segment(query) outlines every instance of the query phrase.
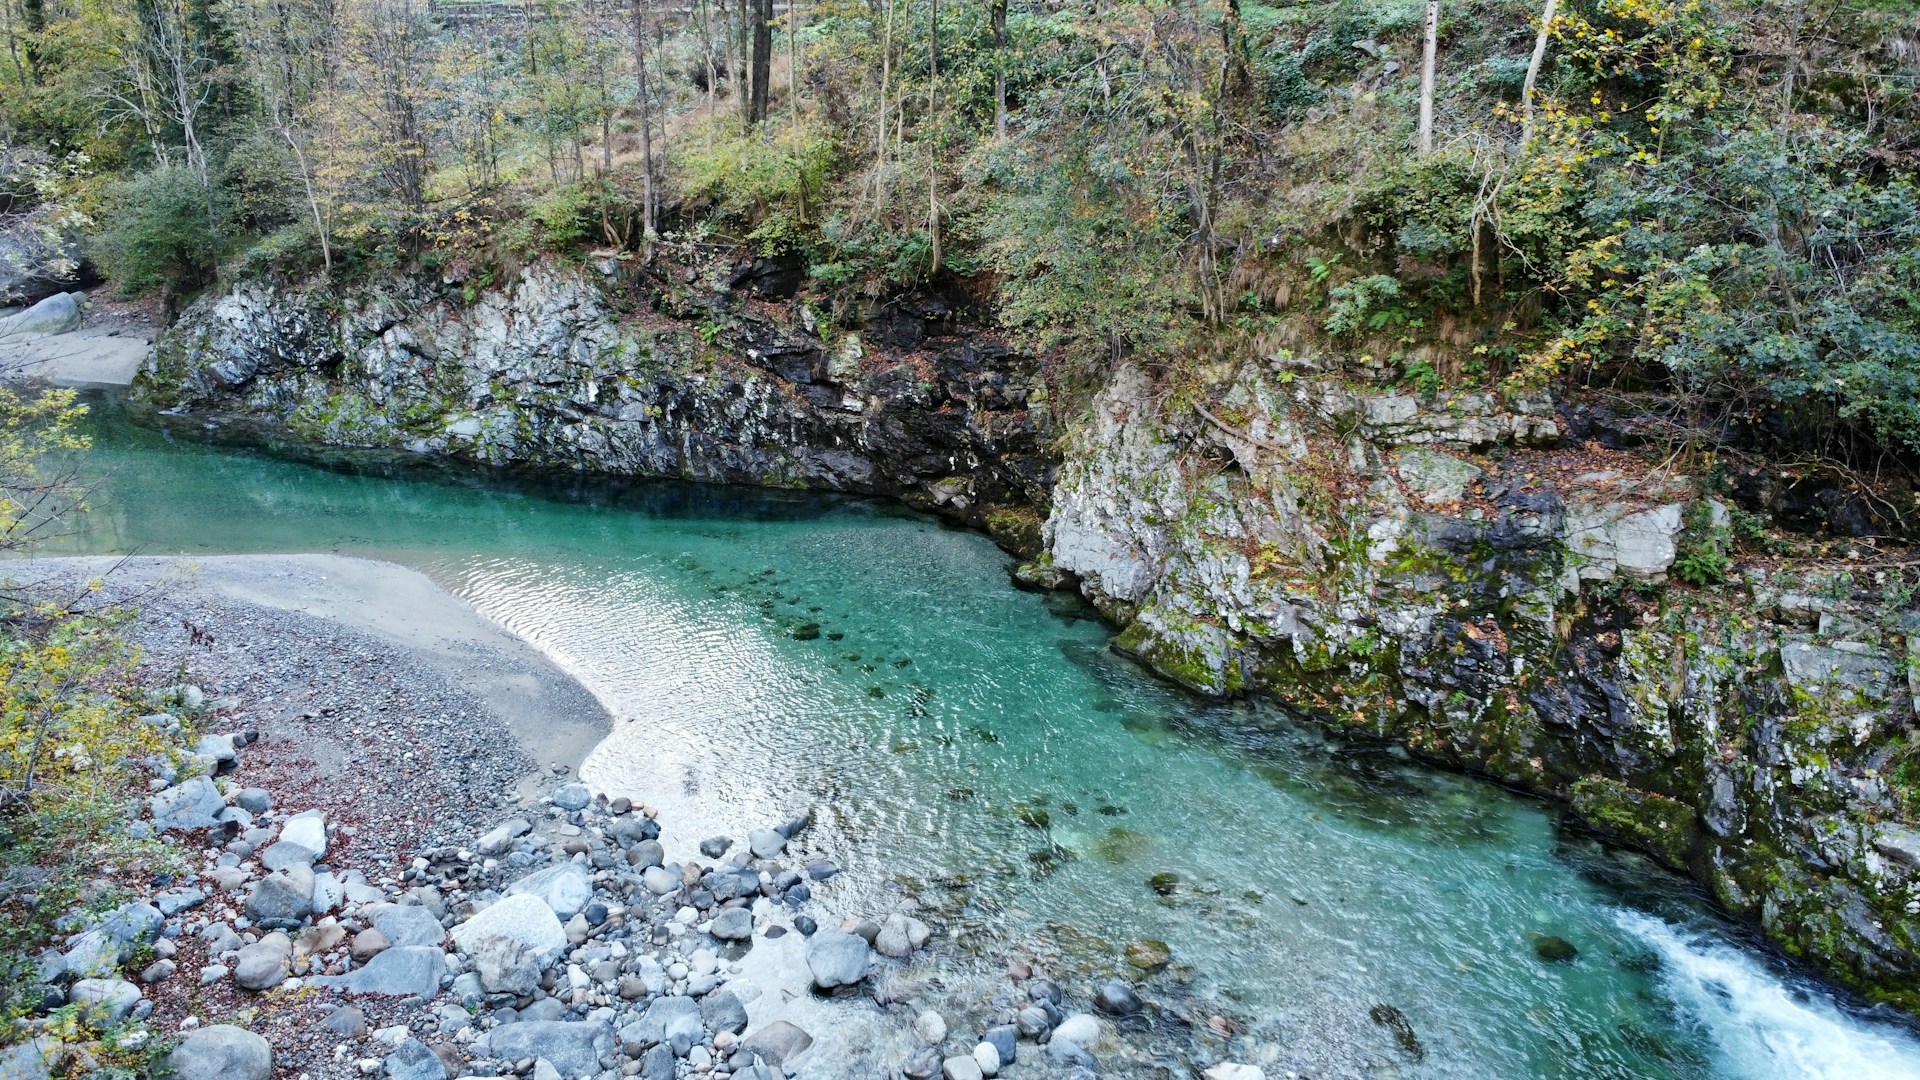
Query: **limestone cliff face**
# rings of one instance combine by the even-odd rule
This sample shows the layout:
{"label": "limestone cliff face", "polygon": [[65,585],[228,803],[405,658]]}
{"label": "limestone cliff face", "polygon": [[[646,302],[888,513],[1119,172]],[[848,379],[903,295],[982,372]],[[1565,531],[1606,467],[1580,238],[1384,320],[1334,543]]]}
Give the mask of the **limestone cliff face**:
{"label": "limestone cliff face", "polygon": [[199,301],[161,341],[138,390],[162,410],[249,422],[319,444],[380,447],[486,463],[894,495],[989,529],[1024,557],[1027,583],[1079,588],[1122,628],[1115,645],[1203,694],[1268,693],[1331,725],[1397,741],[1424,757],[1566,801],[1587,824],[1696,877],[1784,946],[1868,992],[1920,1010],[1920,796],[1893,756],[1912,736],[1920,626],[1907,600],[1845,575],[1754,571],[1722,588],[1684,588],[1667,577],[1724,529],[1729,508],[1638,456],[1583,446],[1546,396],[1507,402],[1479,393],[1417,397],[1329,363],[1290,358],[1221,369],[1175,391],[1123,366],[1082,416],[1056,418],[1035,360],[949,324],[937,303],[872,311],[859,327],[836,330],[804,305],[730,296],[714,285],[640,293],[618,268],[535,264],[512,281],[474,290],[408,280],[345,288],[250,284]]}
{"label": "limestone cliff face", "polygon": [[247,283],[199,301],[160,339],[136,390],[157,408],[265,426],[320,445],[386,448],[488,464],[893,495],[977,525],[995,523],[1017,532],[1050,485],[1049,416],[1033,360],[987,339],[927,337],[941,327],[911,310],[889,310],[892,337],[906,336],[918,348],[867,348],[855,332],[828,339],[805,328],[812,312],[760,302],[723,302],[711,294],[673,297],[679,319],[665,317],[657,298],[641,298],[617,271],[539,262],[506,284],[466,292],[434,282],[394,279],[354,288]]}
{"label": "limestone cliff face", "polygon": [[1832,572],[1804,577],[1755,569],[1729,586],[1695,590],[1667,581],[1676,560],[1723,528],[1729,508],[1636,457],[1570,446],[1544,398],[1501,406],[1473,394],[1425,401],[1386,389],[1368,391],[1288,363],[1221,372],[1199,399],[1168,399],[1133,370],[1119,373],[1067,450],[1046,528],[1048,560],[1024,569],[1029,577],[1072,577],[1123,629],[1116,643],[1172,678],[1211,695],[1261,690],[1340,727],[1394,740],[1423,756],[1568,802],[1586,824],[1699,877],[1730,910],[1757,920],[1773,939],[1871,994],[1920,1008],[1920,834],[1911,827],[1914,793],[1889,776],[1916,716],[1909,656],[1920,655],[1920,621],[1890,598]]}

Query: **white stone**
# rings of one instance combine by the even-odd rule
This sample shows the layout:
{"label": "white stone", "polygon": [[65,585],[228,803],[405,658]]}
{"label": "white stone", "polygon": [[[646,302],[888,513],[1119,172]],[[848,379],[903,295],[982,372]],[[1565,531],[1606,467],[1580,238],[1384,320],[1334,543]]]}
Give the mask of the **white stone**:
{"label": "white stone", "polygon": [[568,944],[563,926],[554,910],[539,896],[524,894],[506,896],[452,929],[451,936],[462,951],[470,951],[473,944],[488,936],[504,936],[520,942],[543,963],[549,963],[567,950]]}

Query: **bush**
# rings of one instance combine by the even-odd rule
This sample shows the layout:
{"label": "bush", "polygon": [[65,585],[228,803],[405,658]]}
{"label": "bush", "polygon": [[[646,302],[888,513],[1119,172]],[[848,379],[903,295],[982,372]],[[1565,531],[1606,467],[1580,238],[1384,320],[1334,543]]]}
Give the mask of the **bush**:
{"label": "bush", "polygon": [[189,169],[176,166],[156,169],[113,185],[106,203],[111,207],[93,247],[98,260],[125,296],[137,296],[159,290],[167,299],[212,280],[220,249],[217,225],[220,218],[218,200]]}

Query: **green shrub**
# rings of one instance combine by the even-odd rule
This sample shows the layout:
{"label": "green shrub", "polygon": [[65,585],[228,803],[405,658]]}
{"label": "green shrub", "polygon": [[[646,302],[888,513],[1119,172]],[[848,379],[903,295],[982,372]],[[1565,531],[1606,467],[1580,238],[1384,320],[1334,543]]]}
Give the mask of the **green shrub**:
{"label": "green shrub", "polygon": [[211,281],[221,248],[216,227],[220,217],[219,201],[188,168],[175,166],[156,169],[113,185],[107,203],[111,208],[93,245],[96,257],[124,295],[137,296],[158,290],[169,297]]}

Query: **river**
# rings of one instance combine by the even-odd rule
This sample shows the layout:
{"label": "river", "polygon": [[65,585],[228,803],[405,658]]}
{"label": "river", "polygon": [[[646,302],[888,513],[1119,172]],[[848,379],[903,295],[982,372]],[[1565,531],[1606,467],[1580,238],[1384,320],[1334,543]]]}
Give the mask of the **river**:
{"label": "river", "polygon": [[[609,705],[616,727],[581,770],[593,786],[659,805],[669,832],[688,837],[744,832],[804,802],[820,811],[811,839],[849,869],[843,904],[894,881],[939,913],[956,987],[1014,954],[1035,955],[1073,987],[1125,970],[1121,948],[1143,938],[1166,942],[1175,963],[1144,988],[1194,1016],[1228,1015],[1247,1030],[1215,1050],[1263,1059],[1270,1073],[1455,1078],[1920,1078],[1920,1041],[1902,1019],[1861,1007],[1794,970],[1703,903],[1689,883],[1563,830],[1553,809],[1383,750],[1325,739],[1275,706],[1204,701],[1162,684],[1107,650],[1110,630],[1077,601],[1011,589],[1004,555],[985,539],[882,502],[662,483],[578,486],[491,482],[442,470],[318,466],[133,425],[111,397],[97,397],[84,469],[100,481],[82,532],[54,541],[57,552],[175,554],[330,552],[388,559],[416,568],[558,658]],[[1167,1024],[1141,1034],[1151,1053],[1175,1053],[1195,1035]],[[1578,949],[1571,962],[1543,961],[1535,945],[1550,934]]]}

